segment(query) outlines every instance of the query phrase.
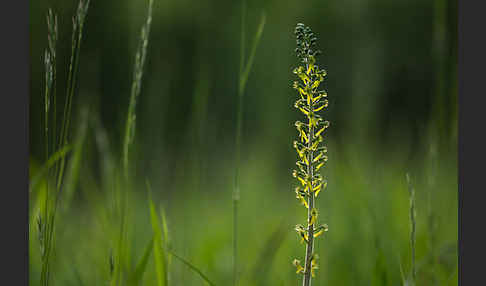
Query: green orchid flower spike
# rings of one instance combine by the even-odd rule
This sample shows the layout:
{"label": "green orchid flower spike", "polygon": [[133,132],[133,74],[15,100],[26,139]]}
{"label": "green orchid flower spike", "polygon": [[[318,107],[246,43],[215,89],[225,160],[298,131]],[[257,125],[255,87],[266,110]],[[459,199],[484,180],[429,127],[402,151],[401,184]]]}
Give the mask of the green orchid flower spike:
{"label": "green orchid flower spike", "polygon": [[317,261],[317,255],[314,251],[314,239],[321,235],[329,229],[326,224],[317,226],[318,214],[315,201],[321,191],[327,187],[327,181],[317,172],[321,171],[328,159],[327,154],[327,148],[323,146],[325,130],[330,126],[329,121],[325,120],[319,113],[325,110],[328,106],[327,93],[319,88],[327,73],[316,64],[316,58],[321,52],[315,48],[316,38],[309,27],[299,23],[295,29],[297,47],[295,51],[302,64],[292,71],[300,81],[293,82],[293,88],[297,90],[299,96],[294,106],[303,113],[306,118],[305,122],[298,121],[294,124],[298,132],[298,140],[292,143],[298,154],[297,169],[293,171],[293,176],[298,180],[299,186],[295,189],[296,197],[307,210],[307,221],[306,226],[299,224],[295,229],[301,238],[301,242],[306,244],[306,250],[304,266],[300,266],[300,261],[296,259],[292,261],[298,272],[303,275],[303,286],[311,286],[311,277],[315,277],[315,272],[318,268]]}

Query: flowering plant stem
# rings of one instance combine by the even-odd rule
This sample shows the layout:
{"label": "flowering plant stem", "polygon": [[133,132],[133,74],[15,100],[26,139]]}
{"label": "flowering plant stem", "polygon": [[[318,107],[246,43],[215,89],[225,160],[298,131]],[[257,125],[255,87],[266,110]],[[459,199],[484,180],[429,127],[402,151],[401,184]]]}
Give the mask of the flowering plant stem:
{"label": "flowering plant stem", "polygon": [[298,179],[302,186],[295,188],[296,197],[307,209],[307,222],[306,226],[299,224],[295,229],[306,244],[304,267],[300,266],[300,261],[295,259],[293,263],[297,268],[297,273],[303,274],[303,286],[311,286],[311,277],[314,277],[317,267],[317,255],[314,251],[314,239],[327,230],[327,225],[317,226],[317,218],[318,214],[315,200],[321,190],[325,189],[326,183],[318,172],[327,160],[327,147],[318,145],[323,141],[322,133],[329,127],[329,122],[324,120],[317,112],[327,107],[328,103],[326,92],[318,89],[326,74],[325,70],[320,70],[316,63],[315,56],[321,52],[313,49],[316,39],[310,28],[298,23],[295,32],[297,39],[297,54],[304,65],[294,69],[294,73],[300,78],[302,82],[294,82],[293,86],[299,93],[300,97],[295,103],[295,107],[301,111],[307,118],[306,122],[297,121],[295,125],[299,134],[300,141],[294,141],[294,147],[298,154],[299,159],[296,163],[298,170],[293,170],[293,176]]}
{"label": "flowering plant stem", "polygon": [[[309,225],[308,232],[308,236],[309,238],[306,247],[306,251],[304,271],[304,280],[303,285],[310,285],[311,271],[311,258],[313,253],[314,239],[314,230],[313,225]],[[308,196],[308,221],[311,221],[312,217],[312,211],[314,208],[314,196]],[[309,164],[307,168],[310,177],[314,176],[313,175],[313,169]],[[314,130],[313,126],[311,126],[309,132],[309,138],[313,138]],[[308,160],[312,163],[314,156],[311,150],[308,155],[309,156]],[[309,140],[308,145],[309,150],[312,145],[312,140]],[[311,105],[311,112],[313,112],[313,109]]]}

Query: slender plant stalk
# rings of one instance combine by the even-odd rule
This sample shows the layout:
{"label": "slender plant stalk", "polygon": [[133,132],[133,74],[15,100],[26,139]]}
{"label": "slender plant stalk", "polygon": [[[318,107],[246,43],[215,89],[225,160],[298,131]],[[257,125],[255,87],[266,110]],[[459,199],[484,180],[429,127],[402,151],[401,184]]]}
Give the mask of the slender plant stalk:
{"label": "slender plant stalk", "polygon": [[153,241],[153,237],[152,237],[146,247],[142,256],[136,266],[130,278],[131,282],[130,284],[135,285],[141,285],[143,275],[147,267],[151,253],[153,252],[153,245],[154,245]]}
{"label": "slender plant stalk", "polygon": [[[47,163],[46,178],[47,186],[43,213],[38,219],[38,224],[39,238],[41,245],[41,258],[42,262],[41,277],[41,285],[48,285],[50,273],[50,259],[52,250],[54,246],[54,225],[58,206],[61,195],[64,168],[66,160],[65,154],[59,157],[59,152],[68,148],[68,135],[71,112],[72,98],[74,94],[83,26],[89,5],[89,0],[86,1],[80,0],[75,16],[73,18],[73,27],[71,60],[69,68],[66,100],[63,113],[61,133],[57,137],[56,83],[57,85],[56,64],[56,47],[58,31],[57,28],[57,16],[53,14],[52,10],[48,11],[47,19],[48,31],[48,49],[46,50],[44,59],[46,71],[45,114],[45,127],[46,159]],[[54,177],[55,186],[55,193],[51,193],[51,187],[49,183],[51,175]],[[60,159],[51,160],[50,155],[51,153]],[[53,162],[52,170],[49,163]],[[49,108],[52,102],[53,108]],[[53,117],[48,116],[52,112]],[[59,143],[56,147],[56,141]],[[52,124],[52,128],[48,127]],[[48,147],[52,144],[51,148]]]}
{"label": "slender plant stalk", "polygon": [[68,168],[66,175],[66,182],[64,186],[64,193],[62,208],[63,210],[67,210],[70,208],[75,190],[79,179],[79,174],[85,145],[87,134],[88,121],[89,111],[83,108],[81,111],[80,122],[76,135],[76,143],[73,144],[73,151]]}
{"label": "slender plant stalk", "polygon": [[237,286],[237,271],[238,267],[237,263],[238,259],[237,243],[238,217],[238,202],[240,197],[239,182],[240,148],[242,122],[243,94],[241,91],[241,79],[243,71],[245,52],[245,19],[246,5],[245,1],[242,1],[241,29],[240,50],[239,78],[238,91],[237,115],[236,128],[236,143],[235,176],[233,195],[233,265],[233,285]]}
{"label": "slender plant stalk", "polygon": [[141,30],[140,38],[137,51],[135,57],[134,67],[130,98],[125,129],[125,134],[123,146],[123,162],[125,177],[128,177],[129,149],[135,136],[136,124],[136,108],[137,102],[141,89],[143,72],[146,58],[148,42],[152,19],[152,14],[153,0],[149,0],[148,11],[146,21]]}
{"label": "slender plant stalk", "polygon": [[185,259],[177,255],[174,251],[170,249],[169,240],[169,233],[167,225],[167,221],[163,209],[161,209],[161,213],[160,220],[158,215],[156,212],[155,206],[152,200],[151,190],[151,186],[147,178],[146,184],[149,200],[149,205],[152,228],[154,233],[153,240],[153,246],[155,267],[157,278],[157,285],[161,286],[165,286],[169,284],[168,270],[172,256],[176,258],[195,272],[205,281],[211,286],[215,285],[202,271]]}
{"label": "slender plant stalk", "polygon": [[129,172],[129,153],[135,137],[136,125],[136,111],[137,101],[141,91],[143,73],[146,60],[147,50],[152,20],[153,0],[149,0],[147,16],[146,20],[141,29],[137,50],[135,56],[129,103],[125,127],[125,131],[123,141],[123,151],[122,155],[123,175],[125,184],[123,188],[123,192],[115,192],[120,196],[115,199],[119,204],[120,226],[116,244],[116,252],[113,264],[114,264],[110,282],[111,285],[120,285],[123,281],[124,270],[128,271],[130,256],[129,258],[128,230],[129,226],[128,221],[128,209],[130,183]]}
{"label": "slender plant stalk", "polygon": [[[46,162],[49,162],[49,145],[51,140],[49,140],[49,117],[51,101],[55,104],[55,99],[54,95],[56,78],[56,47],[58,31],[57,26],[57,16],[53,14],[52,10],[50,8],[47,15],[48,37],[48,48],[45,52],[44,60],[45,62],[46,76],[45,81],[46,85],[45,92],[45,142]],[[48,168],[46,179],[46,190],[45,212],[44,216],[46,219],[48,214],[49,190],[49,170]],[[55,125],[53,128],[53,138],[55,138]],[[53,120],[53,125],[55,124],[55,120]],[[55,109],[53,113],[55,117]],[[56,146],[53,146],[53,151]]]}
{"label": "slender plant stalk", "polygon": [[199,269],[188,261],[183,258],[179,256],[173,251],[169,249],[168,252],[177,259],[187,266],[192,270],[198,274],[201,278],[211,286],[215,286],[215,284],[209,280],[209,278]]}
{"label": "slender plant stalk", "polygon": [[37,189],[37,188],[42,181],[48,177],[48,172],[52,170],[50,169],[57,163],[72,150],[72,146],[68,144],[68,145],[54,153],[51,152],[47,160],[36,174],[30,181],[29,188],[29,194],[32,190]]}
{"label": "slender plant stalk", "polygon": [[327,183],[318,172],[327,160],[327,147],[318,145],[324,141],[322,135],[329,126],[329,122],[322,119],[318,112],[328,106],[327,93],[317,89],[327,73],[317,67],[315,56],[320,54],[320,50],[314,50],[316,39],[310,28],[300,23],[295,28],[297,46],[296,51],[299,58],[304,65],[294,69],[294,73],[301,79],[302,83],[294,82],[293,86],[299,93],[300,97],[295,103],[295,107],[301,111],[307,118],[307,122],[296,121],[295,125],[299,133],[300,141],[294,141],[294,147],[297,151],[299,159],[296,163],[298,170],[293,170],[293,176],[298,179],[302,186],[295,189],[297,199],[307,208],[307,226],[299,224],[295,228],[302,239],[306,244],[304,267],[300,266],[300,261],[295,259],[293,263],[297,268],[296,273],[303,273],[303,286],[311,286],[311,276],[314,278],[318,255],[314,251],[314,239],[329,229],[326,224],[317,226],[317,219],[318,213],[315,207],[315,200],[321,190],[325,189]]}
{"label": "slender plant stalk", "polygon": [[[76,13],[72,20],[73,24],[71,47],[71,53],[66,94],[66,99],[64,108],[60,135],[58,139],[59,143],[58,148],[60,148],[68,143],[68,137],[72,106],[72,101],[76,87],[76,83],[79,63],[79,58],[85,20],[88,11],[90,0],[80,0]],[[63,172],[64,174],[66,160],[63,158],[60,163],[56,172],[57,174],[57,189],[60,191],[63,179]]]}
{"label": "slender plant stalk", "polygon": [[[49,49],[45,50],[44,62],[46,71],[45,72],[45,92],[44,96],[45,116],[44,128],[45,136],[45,150],[46,162],[49,162],[49,122],[50,104],[53,91],[54,79],[54,71],[56,67],[54,63],[54,59],[56,56],[57,26],[57,18],[50,9],[47,16],[48,32],[48,39]],[[42,264],[41,273],[41,285],[48,285],[49,277],[49,260],[50,238],[48,234],[50,234],[50,229],[52,225],[49,223],[50,209],[50,199],[49,168],[46,172],[46,191],[43,215],[39,216],[37,223],[39,235],[39,239],[41,250],[41,260]]]}
{"label": "slender plant stalk", "polygon": [[[428,250],[430,257],[430,266],[434,274],[435,272],[434,265],[439,265],[436,254],[436,215],[434,211],[433,204],[433,199],[435,191],[436,185],[437,156],[437,148],[436,137],[435,133],[431,132],[429,133],[435,134],[429,136],[430,143],[428,155],[428,161],[431,163],[428,176],[427,197],[427,223],[429,236],[428,241]],[[432,285],[437,285],[437,279],[436,275],[432,275]]]}
{"label": "slender plant stalk", "polygon": [[240,46],[240,57],[239,74],[238,89],[237,112],[236,126],[235,147],[235,176],[232,200],[233,204],[233,285],[237,285],[238,279],[237,271],[238,271],[238,250],[237,246],[238,240],[237,241],[238,221],[238,202],[240,198],[239,175],[240,167],[242,127],[243,107],[243,100],[247,79],[253,63],[255,52],[264,29],[266,17],[263,12],[253,43],[250,55],[245,66],[245,17],[246,5],[245,1],[242,1],[241,35]]}
{"label": "slender plant stalk", "polygon": [[416,260],[415,255],[416,233],[416,222],[415,199],[415,190],[411,182],[410,176],[407,172],[406,177],[409,191],[410,205],[409,212],[410,210],[410,228],[411,226],[410,234],[411,256],[411,273],[412,285],[415,285],[416,277]]}
{"label": "slender plant stalk", "polygon": [[258,286],[263,285],[268,285],[272,278],[267,275],[271,270],[274,264],[276,255],[281,247],[288,233],[283,219],[280,224],[267,237],[264,244],[259,252],[258,258],[254,262],[254,264],[251,276],[252,285]]}

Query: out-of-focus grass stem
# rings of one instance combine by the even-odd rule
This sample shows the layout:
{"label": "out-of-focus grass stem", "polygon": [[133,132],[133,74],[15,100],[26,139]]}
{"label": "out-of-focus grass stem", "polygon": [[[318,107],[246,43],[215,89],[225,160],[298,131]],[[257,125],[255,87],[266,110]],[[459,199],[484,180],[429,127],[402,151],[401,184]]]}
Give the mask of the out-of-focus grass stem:
{"label": "out-of-focus grass stem", "polygon": [[237,276],[238,266],[237,259],[238,261],[237,248],[238,242],[237,238],[238,224],[238,202],[240,198],[239,177],[240,168],[241,148],[243,105],[243,100],[247,79],[253,63],[255,52],[261,37],[265,23],[265,14],[262,14],[260,23],[256,32],[249,58],[248,59],[245,66],[245,22],[246,2],[242,0],[241,34],[240,45],[240,59],[237,104],[236,134],[235,153],[235,179],[232,199],[233,203],[233,285],[237,285],[238,278]]}
{"label": "out-of-focus grass stem", "polygon": [[412,285],[415,285],[416,277],[415,254],[416,232],[416,223],[415,200],[415,191],[411,182],[410,176],[407,172],[406,176],[407,184],[408,184],[410,203],[410,221],[411,229],[410,233],[411,255],[411,273]]}

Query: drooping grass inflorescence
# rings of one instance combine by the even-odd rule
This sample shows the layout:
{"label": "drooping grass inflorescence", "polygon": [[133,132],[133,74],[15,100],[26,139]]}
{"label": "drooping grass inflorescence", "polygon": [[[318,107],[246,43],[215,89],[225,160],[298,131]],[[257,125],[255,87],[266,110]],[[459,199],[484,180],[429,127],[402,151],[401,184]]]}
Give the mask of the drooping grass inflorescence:
{"label": "drooping grass inflorescence", "polygon": [[315,202],[318,195],[327,185],[327,181],[318,173],[327,161],[327,147],[322,145],[324,132],[329,126],[329,122],[317,113],[328,106],[327,93],[323,90],[319,90],[319,86],[326,75],[326,71],[322,69],[316,64],[316,56],[322,52],[315,48],[316,38],[309,27],[299,23],[295,29],[297,47],[295,51],[302,64],[293,71],[301,80],[293,82],[293,88],[299,92],[299,97],[294,106],[306,116],[306,122],[297,121],[295,125],[299,135],[299,140],[295,141],[293,145],[298,154],[297,169],[293,171],[293,176],[301,183],[295,190],[297,199],[307,208],[308,212],[306,225],[298,224],[295,229],[306,246],[304,266],[296,259],[292,262],[297,269],[296,273],[303,273],[303,286],[309,286],[311,282],[311,275],[313,278],[318,267],[317,262],[318,255],[314,251],[314,239],[329,229],[326,224],[319,225],[317,221],[318,213]]}

